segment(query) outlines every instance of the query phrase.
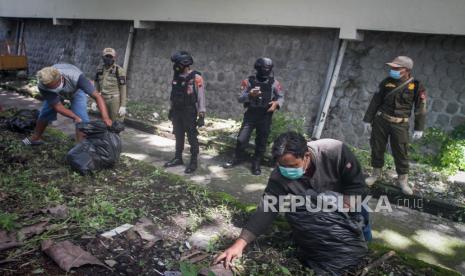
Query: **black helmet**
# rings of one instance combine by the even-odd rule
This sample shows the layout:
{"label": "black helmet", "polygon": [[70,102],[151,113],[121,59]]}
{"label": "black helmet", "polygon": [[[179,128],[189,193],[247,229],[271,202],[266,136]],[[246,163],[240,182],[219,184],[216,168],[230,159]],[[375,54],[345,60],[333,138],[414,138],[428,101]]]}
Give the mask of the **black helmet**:
{"label": "black helmet", "polygon": [[258,59],[257,59],[254,65],[254,67],[257,72],[257,76],[262,77],[267,77],[271,74],[273,67],[273,63],[271,59],[266,57],[262,57]]}
{"label": "black helmet", "polygon": [[184,66],[189,66],[193,64],[193,59],[191,55],[186,51],[178,51],[171,56],[171,61],[176,64],[178,64]]}

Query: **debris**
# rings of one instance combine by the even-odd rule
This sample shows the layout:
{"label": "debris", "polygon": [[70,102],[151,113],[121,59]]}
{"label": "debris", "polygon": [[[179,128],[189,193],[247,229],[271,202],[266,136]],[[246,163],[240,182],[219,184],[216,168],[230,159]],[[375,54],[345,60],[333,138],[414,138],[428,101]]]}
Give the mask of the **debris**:
{"label": "debris", "polygon": [[358,273],[358,275],[363,276],[367,275],[371,269],[372,269],[380,265],[384,262],[386,261],[393,256],[396,255],[395,251],[393,251],[391,250],[378,259],[367,266],[362,270]]}
{"label": "debris", "polygon": [[189,251],[185,252],[181,258],[180,257],[180,261],[187,261],[194,264],[195,263],[199,262],[207,258],[208,258],[209,255],[204,252],[196,250],[192,250],[194,251]]}
{"label": "debris", "polygon": [[80,247],[73,244],[69,241],[64,241],[56,243],[50,240],[44,240],[41,244],[41,248],[43,252],[56,262],[60,268],[67,272],[69,272],[71,268],[75,267],[79,267],[86,264],[91,264],[103,266],[106,266],[95,257]]}
{"label": "debris", "polygon": [[198,274],[198,275],[203,276],[213,275],[212,274],[216,276],[232,276],[234,275],[232,271],[228,269],[224,268],[225,267],[221,264],[217,264],[213,266],[212,266],[209,268],[203,268]]}
{"label": "debris", "polygon": [[16,239],[16,235],[13,233],[8,233],[5,231],[0,231],[0,251],[5,250],[12,248],[17,247],[22,245],[22,243],[17,241]]}
{"label": "debris", "polygon": [[20,230],[19,230],[17,235],[18,239],[18,241],[22,241],[35,235],[38,235],[42,233],[46,230],[46,226],[48,223],[48,221],[44,221],[28,226],[24,227]]}
{"label": "debris", "polygon": [[154,242],[161,240],[162,238],[158,235],[154,235],[155,231],[155,226],[151,220],[147,218],[142,218],[136,224],[134,228],[135,231],[139,234],[142,239],[151,242],[156,241]]}
{"label": "debris", "polygon": [[54,207],[49,207],[41,210],[41,212],[45,214],[49,213],[55,217],[55,218],[64,219],[68,217],[69,211],[66,205],[58,205]]}
{"label": "debris", "polygon": [[101,236],[106,238],[110,238],[114,236],[118,235],[132,228],[134,226],[130,224],[125,224],[106,232],[102,234],[101,235]]}
{"label": "debris", "polygon": [[109,267],[113,267],[118,263],[114,260],[108,259],[110,260],[106,260],[104,261]]}
{"label": "debris", "polygon": [[182,273],[179,271],[166,271],[161,275],[166,276],[182,276]]}

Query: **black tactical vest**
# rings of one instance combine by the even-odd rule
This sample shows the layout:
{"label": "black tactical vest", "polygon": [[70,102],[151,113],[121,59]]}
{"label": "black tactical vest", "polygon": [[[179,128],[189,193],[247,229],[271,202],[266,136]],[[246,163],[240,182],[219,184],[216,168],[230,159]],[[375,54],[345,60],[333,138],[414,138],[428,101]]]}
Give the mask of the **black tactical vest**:
{"label": "black tactical vest", "polygon": [[177,75],[173,78],[172,85],[172,89],[170,97],[170,101],[175,109],[182,109],[188,107],[195,107],[197,102],[197,92],[195,82],[193,84],[193,93],[188,95],[188,87],[190,82],[194,79],[196,74],[201,75],[198,71],[193,71],[186,76]]}
{"label": "black tactical vest", "polygon": [[269,102],[273,99],[273,94],[272,87],[274,82],[274,78],[273,77],[269,77],[265,82],[261,82],[257,80],[256,76],[250,76],[248,79],[250,86],[248,90],[248,93],[249,91],[256,87],[260,87],[261,95],[254,98],[250,97],[248,102],[243,105],[247,108],[261,108],[261,109],[270,107],[269,106]]}

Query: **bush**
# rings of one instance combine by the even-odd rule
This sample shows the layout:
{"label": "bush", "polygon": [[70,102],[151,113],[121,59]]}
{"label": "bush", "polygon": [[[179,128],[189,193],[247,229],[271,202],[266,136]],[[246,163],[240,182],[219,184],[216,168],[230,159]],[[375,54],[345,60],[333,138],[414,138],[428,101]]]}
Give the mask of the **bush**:
{"label": "bush", "polygon": [[268,138],[268,143],[270,144],[281,134],[288,131],[295,131],[303,135],[308,139],[305,129],[305,118],[303,117],[299,119],[291,117],[282,112],[277,112],[273,115],[273,119],[270,134]]}

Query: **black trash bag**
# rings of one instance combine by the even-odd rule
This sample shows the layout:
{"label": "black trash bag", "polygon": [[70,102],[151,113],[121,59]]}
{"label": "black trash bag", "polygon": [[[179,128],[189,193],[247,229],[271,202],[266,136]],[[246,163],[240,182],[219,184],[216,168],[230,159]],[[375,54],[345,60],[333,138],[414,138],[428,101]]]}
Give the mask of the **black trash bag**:
{"label": "black trash bag", "polygon": [[77,128],[81,131],[86,134],[86,138],[81,142],[72,148],[67,154],[66,159],[73,169],[79,172],[83,175],[89,174],[94,171],[113,167],[118,162],[121,152],[121,140],[119,133],[124,130],[124,126],[120,121],[115,121],[111,127],[107,127],[102,121],[93,121],[88,123],[78,123]]}
{"label": "black trash bag", "polygon": [[[364,224],[363,216],[358,213],[348,214],[335,211],[333,212],[309,212],[305,206],[296,208],[296,212],[288,212],[285,216],[292,229],[292,236],[299,250],[299,258],[304,265],[309,267],[318,275],[343,275],[357,268],[360,263],[367,254],[368,248],[362,231]],[[312,205],[314,209],[317,196],[322,196],[312,190],[308,190],[306,195],[312,198]],[[335,192],[328,192],[323,195],[335,196]]]}
{"label": "black trash bag", "polygon": [[39,113],[39,112],[40,111],[36,110],[23,109],[16,112],[13,117],[9,118],[6,123],[7,128],[11,130],[12,131],[23,133],[29,133],[33,131],[34,130]]}

